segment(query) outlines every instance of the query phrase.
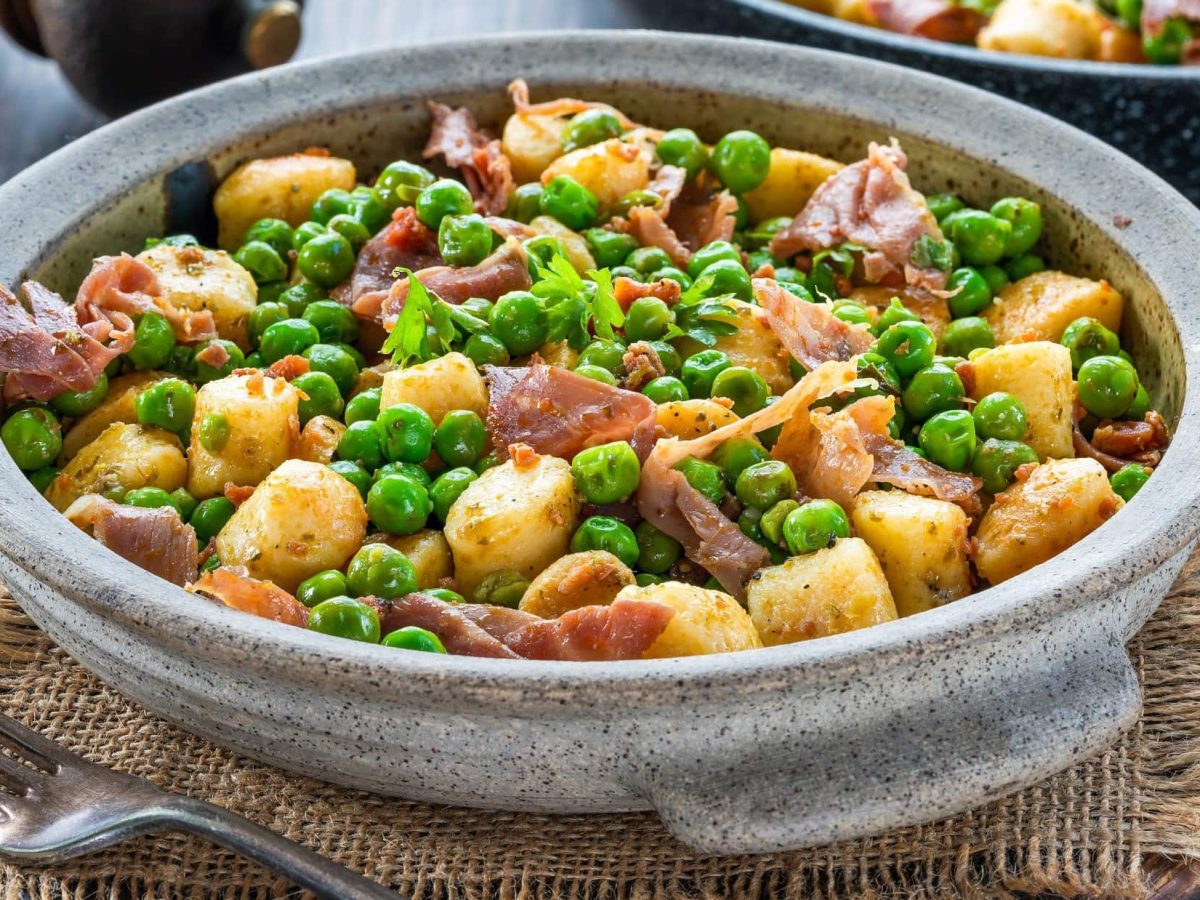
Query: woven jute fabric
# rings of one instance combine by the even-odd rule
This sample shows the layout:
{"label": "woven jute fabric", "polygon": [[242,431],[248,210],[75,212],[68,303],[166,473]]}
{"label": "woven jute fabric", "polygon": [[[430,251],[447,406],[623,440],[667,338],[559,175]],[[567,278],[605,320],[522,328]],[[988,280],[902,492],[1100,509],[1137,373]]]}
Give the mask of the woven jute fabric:
{"label": "woven jute fabric", "polygon": [[[1128,646],[1145,690],[1145,711],[1134,729],[1103,754],[1023,792],[963,815],[879,837],[794,853],[728,858],[697,856],[673,840],[651,814],[554,817],[435,807],[336,788],[251,761],[175,728],[111,690],[60,651],[6,598],[0,596],[0,708],[95,762],[147,777],[168,790],[199,797],[234,810],[414,898],[529,900],[544,898],[663,900],[679,898],[990,897],[1039,892],[1106,897],[1144,894],[1142,864],[1148,853],[1200,858],[1200,555],[1196,556],[1157,615]],[[49,868],[4,866],[2,900],[115,900],[120,897],[253,899],[292,896],[289,883],[246,860],[197,839],[166,836],[144,839]]]}

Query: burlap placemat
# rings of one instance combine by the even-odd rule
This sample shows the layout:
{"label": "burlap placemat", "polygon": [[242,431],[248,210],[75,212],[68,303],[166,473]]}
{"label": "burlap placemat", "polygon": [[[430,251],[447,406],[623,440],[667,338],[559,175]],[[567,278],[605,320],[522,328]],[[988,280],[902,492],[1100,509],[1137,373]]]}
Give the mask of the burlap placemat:
{"label": "burlap placemat", "polygon": [[[1134,896],[1143,893],[1142,862],[1149,853],[1200,857],[1200,555],[1196,556],[1154,619],[1129,645],[1145,690],[1145,711],[1137,726],[1110,750],[1039,785],[965,815],[877,838],[787,854],[729,858],[697,857],[675,842],[652,815],[546,817],[435,807],[355,792],[284,774],[171,727],[108,688],[52,645],[6,597],[0,597],[0,706],[65,745],[111,767],[146,776],[165,788],[214,801],[417,898],[528,900],[547,898],[656,900],[695,898],[1004,896],[1017,892],[1051,891],[1067,895]],[[288,895],[289,885],[254,864],[198,840],[169,836],[142,840],[50,868],[2,867],[4,900],[82,898],[270,898]]]}

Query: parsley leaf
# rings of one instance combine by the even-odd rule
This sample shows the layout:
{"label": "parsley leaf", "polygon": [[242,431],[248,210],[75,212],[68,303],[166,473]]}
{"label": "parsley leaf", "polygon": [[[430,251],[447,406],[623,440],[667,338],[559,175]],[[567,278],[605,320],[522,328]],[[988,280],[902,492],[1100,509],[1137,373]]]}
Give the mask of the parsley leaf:
{"label": "parsley leaf", "polygon": [[910,262],[918,268],[932,268],[947,272],[952,268],[953,252],[953,245],[947,240],[938,241],[928,234],[922,234],[914,244],[910,257]]}
{"label": "parsley leaf", "polygon": [[405,304],[382,348],[382,353],[393,353],[393,362],[402,368],[417,363],[424,362],[448,352],[455,337],[455,332],[448,305],[439,300],[435,300],[423,284],[407,269],[400,269],[401,274],[407,275],[409,288]]}
{"label": "parsley leaf", "polygon": [[614,328],[624,326],[625,316],[613,293],[613,280],[608,268],[599,270],[589,270],[586,275],[593,280],[595,286],[590,306],[590,314],[594,331],[601,338],[611,341],[615,339]]}

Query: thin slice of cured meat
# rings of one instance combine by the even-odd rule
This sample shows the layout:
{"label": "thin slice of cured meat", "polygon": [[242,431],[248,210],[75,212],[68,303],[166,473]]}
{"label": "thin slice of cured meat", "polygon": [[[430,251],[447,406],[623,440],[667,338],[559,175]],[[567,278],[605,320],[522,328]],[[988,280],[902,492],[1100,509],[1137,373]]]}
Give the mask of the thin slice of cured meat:
{"label": "thin slice of cured meat", "polygon": [[182,586],[195,579],[198,565],[197,539],[193,528],[183,522],[174,507],[148,508],[118,504],[99,495],[89,494],[74,501],[64,512],[67,519],[93,536],[101,544],[130,562],[170,582]]}
{"label": "thin slice of cured meat", "polygon": [[476,210],[487,215],[497,215],[505,210],[515,184],[512,173],[511,163],[501,150],[501,142],[479,129],[471,112],[465,108],[454,108],[429,100],[428,107],[432,117],[431,133],[422,155],[427,159],[442,155],[448,166],[459,169],[475,201]]}
{"label": "thin slice of cured meat", "polygon": [[538,453],[570,460],[579,452],[588,447],[620,440],[632,441],[640,429],[652,424],[657,405],[642,394],[612,386],[565,369],[539,363],[526,367],[484,367],[489,389],[488,428],[494,447],[501,453],[511,445],[524,443]]}
{"label": "thin slice of cured meat", "polygon": [[988,20],[983,14],[948,0],[870,0],[869,8],[884,29],[897,33],[951,43],[974,43],[976,37]]}
{"label": "thin slice of cured meat", "polygon": [[665,279],[649,282],[639,282],[625,276],[618,276],[613,283],[613,297],[626,313],[635,301],[647,297],[657,298],[672,306],[682,295],[682,288],[679,282],[671,279]]}
{"label": "thin slice of cured meat", "polygon": [[[106,323],[116,330],[128,328],[130,317],[154,311],[164,316],[171,325],[177,340],[184,343],[197,343],[218,337],[211,310],[193,310],[177,307],[162,295],[157,276],[147,264],[126,254],[114,257],[101,257],[95,260],[91,270],[79,287],[74,305],[78,321],[86,327],[94,323]],[[203,258],[199,248],[181,248],[179,259],[185,263],[190,252],[197,254],[197,263]]]}
{"label": "thin slice of cured meat", "polygon": [[1157,412],[1148,412],[1142,421],[1122,421],[1104,420],[1096,427],[1090,442],[1081,429],[1080,422],[1086,412],[1080,404],[1075,403],[1073,419],[1073,443],[1076,456],[1094,459],[1110,472],[1116,472],[1133,461],[1149,466],[1156,466],[1161,462],[1162,452],[1169,440],[1165,422]]}
{"label": "thin slice of cured meat", "polygon": [[1145,0],[1142,8],[1141,29],[1144,34],[1152,37],[1159,34],[1168,20],[1172,18],[1180,18],[1193,22],[1200,22],[1200,0]]}
{"label": "thin slice of cured meat", "polygon": [[[528,268],[527,254],[519,241],[509,237],[503,245],[476,266],[466,267],[437,266],[414,272],[414,276],[432,293],[446,302],[456,304],[471,298],[494,300],[511,291],[528,289],[532,283]],[[378,314],[385,327],[390,328],[403,308],[409,290],[408,279],[402,279],[393,285]],[[360,315],[365,315],[367,311],[362,305],[363,297],[353,308]]]}
{"label": "thin slice of cured meat", "polygon": [[888,269],[903,273],[905,283],[931,290],[945,289],[945,273],[933,268],[918,268],[912,262],[913,251],[922,236],[942,241],[943,235],[923,196],[912,188],[905,170],[908,158],[895,140],[889,147],[871,143],[867,158],[844,168],[824,182],[814,193],[802,211],[772,239],[770,250],[773,256],[787,259],[803,251],[816,251],[832,248],[849,241],[869,249],[864,264],[876,278],[881,278]]}
{"label": "thin slice of cured meat", "polygon": [[736,227],[737,198],[727,191],[714,192],[696,181],[685,187],[676,200],[670,206],[666,219],[668,225],[681,242],[693,253],[716,240],[731,240]]}
{"label": "thin slice of cured meat", "polygon": [[677,267],[685,268],[691,257],[691,251],[666,222],[658,209],[644,206],[631,208],[627,222],[622,223],[614,221],[617,226],[637,239],[642,246],[652,246],[663,250]]}
{"label": "thin slice of cured meat", "polygon": [[844,361],[867,351],[874,340],[866,327],[847,323],[833,316],[831,304],[810,303],[795,296],[771,279],[752,279],[755,298],[766,314],[769,325],[789,353],[810,371],[824,362],[837,360]]}
{"label": "thin slice of cured meat", "polygon": [[893,440],[886,432],[864,434],[864,444],[875,460],[872,478],[873,482],[888,484],[917,495],[928,496],[954,503],[962,508],[972,518],[978,517],[982,510],[979,492],[983,486],[981,480],[972,476],[947,470],[925,459],[900,442]]}
{"label": "thin slice of cured meat", "polygon": [[366,318],[374,318],[396,280],[395,270],[401,267],[415,271],[443,264],[434,232],[418,220],[414,207],[406,206],[397,209],[388,225],[364,244],[358,255],[350,277],[331,292],[332,299],[353,308]]}
{"label": "thin slice of cured meat", "polygon": [[601,109],[614,114],[625,130],[639,126],[619,110],[605,103],[571,98],[561,98],[540,103],[531,103],[528,85],[523,79],[516,79],[508,85],[508,92],[515,108],[515,116],[542,116],[559,117],[572,116],[581,112],[593,109]]}
{"label": "thin slice of cured meat", "polygon": [[638,600],[620,600],[608,605],[584,607],[567,612],[555,619],[543,619],[522,611],[481,604],[451,604],[417,592],[390,602],[379,602],[382,630],[387,632],[411,625],[425,628],[437,634],[451,654],[470,656],[581,661],[609,661],[639,658],[663,632],[673,616],[673,609],[663,604]]}
{"label": "thin slice of cured meat", "polygon": [[205,573],[196,581],[188,586],[189,591],[213,597],[225,605],[256,616],[285,624],[303,627],[308,623],[309,610],[292,595],[272,582],[250,577],[245,567],[229,567],[223,566]]}

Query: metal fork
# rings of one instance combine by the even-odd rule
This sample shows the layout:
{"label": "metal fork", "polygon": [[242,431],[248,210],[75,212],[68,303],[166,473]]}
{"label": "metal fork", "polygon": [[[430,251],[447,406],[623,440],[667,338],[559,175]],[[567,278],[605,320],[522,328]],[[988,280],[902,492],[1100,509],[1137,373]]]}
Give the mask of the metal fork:
{"label": "metal fork", "polygon": [[94,851],[136,836],[173,831],[198,835],[254,859],[319,896],[335,900],[398,900],[397,894],[227,810],[196,799],[163,792],[145,779],[97,766],[69,752],[21,723],[0,713],[0,745],[14,754],[0,756],[0,854],[31,860],[57,861]]}

